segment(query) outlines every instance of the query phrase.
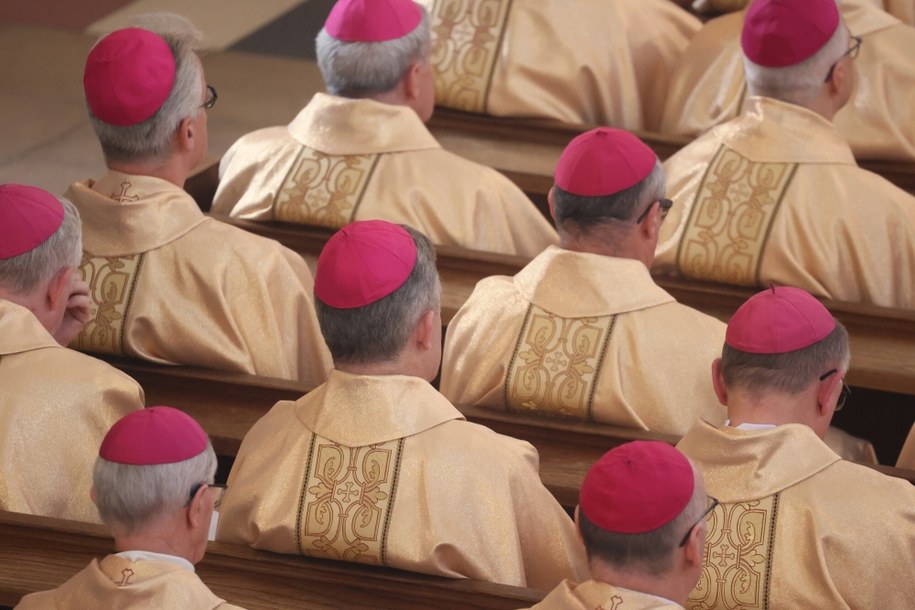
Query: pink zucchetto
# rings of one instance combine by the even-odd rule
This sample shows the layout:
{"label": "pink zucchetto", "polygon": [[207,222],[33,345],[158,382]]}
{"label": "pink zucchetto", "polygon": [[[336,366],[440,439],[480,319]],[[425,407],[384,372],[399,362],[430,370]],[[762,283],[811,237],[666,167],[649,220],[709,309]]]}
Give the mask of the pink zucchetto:
{"label": "pink zucchetto", "polygon": [[747,11],[741,37],[741,46],[746,57],[755,64],[766,67],[777,68],[794,65],[807,59],[821,49],[836,31],[840,21],[836,0],[755,0]]}
{"label": "pink zucchetto", "polygon": [[759,354],[781,354],[811,346],[828,336],[836,327],[836,321],[826,308],[816,299],[804,290],[792,287],[772,287],[751,297],[737,310],[728,323],[725,340],[728,346],[744,352]]}
{"label": "pink zucchetto", "polygon": [[693,496],[695,480],[691,464],[681,452],[669,444],[656,441],[633,441],[614,448],[606,453],[588,470],[580,490],[580,509],[591,523],[610,532],[628,534],[639,534],[652,531],[667,524],[680,515]]}
{"label": "pink zucchetto", "polygon": [[349,42],[381,42],[400,38],[415,30],[422,20],[422,13],[418,5],[411,0],[339,0],[332,9],[324,25],[325,31],[336,39]]}
{"label": "pink zucchetto", "polygon": [[555,170],[555,184],[564,191],[579,196],[595,197],[612,195],[637,185],[649,175],[657,163],[657,158],[653,151],[637,137],[627,131],[602,127],[586,132],[574,138],[567,146],[561,155]]}
{"label": "pink zucchetto", "polygon": [[204,452],[207,448],[208,438],[201,426],[190,416],[172,407],[155,406],[130,413],[115,423],[110,429],[103,440],[99,450],[99,457],[110,462],[133,465],[152,465],[176,463],[192,458]]}
{"label": "pink zucchetto", "polygon": [[61,225],[64,215],[64,209],[59,200],[47,191],[36,187],[14,184],[0,185],[0,259],[12,258],[30,251],[43,243],[55,233]]}
{"label": "pink zucchetto", "polygon": [[340,309],[351,309],[371,304],[393,293],[408,279],[416,263],[417,251],[413,238],[402,226],[381,220],[356,221],[342,228],[330,238],[320,254],[316,270],[314,289],[315,295],[323,304]]}
{"label": "pink zucchetto", "polygon": [[153,116],[161,107],[170,95],[174,82],[176,69],[174,57],[167,43],[158,35],[148,30],[137,28],[129,28],[116,31],[99,41],[90,52],[86,62],[83,81],[87,102],[93,116],[110,125],[125,126],[139,124]]}

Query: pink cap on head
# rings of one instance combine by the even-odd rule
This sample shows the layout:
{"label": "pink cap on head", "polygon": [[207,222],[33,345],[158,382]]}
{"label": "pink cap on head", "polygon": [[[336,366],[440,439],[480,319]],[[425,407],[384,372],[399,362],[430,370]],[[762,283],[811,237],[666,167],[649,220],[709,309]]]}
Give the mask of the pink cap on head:
{"label": "pink cap on head", "polygon": [[746,14],[741,39],[741,45],[744,53],[749,60],[760,66],[775,68],[790,66],[804,61],[822,48],[835,32],[841,21],[836,0],[754,0]]}
{"label": "pink cap on head", "polygon": [[339,40],[353,42],[379,42],[400,38],[415,30],[422,20],[422,13],[418,5],[411,0],[338,0],[329,14],[324,26],[327,33]]}
{"label": "pink cap on head", "polygon": [[14,184],[0,185],[0,259],[8,259],[30,251],[43,243],[55,233],[61,225],[64,215],[64,208],[58,199],[46,191],[36,187]]}
{"label": "pink cap on head", "polygon": [[108,124],[118,126],[127,126],[141,123],[154,115],[170,95],[174,82],[176,68],[174,58],[169,46],[160,36],[148,30],[137,28],[128,28],[113,32],[97,43],[87,58],[83,81],[88,106],[95,117]]}
{"label": "pink cap on head", "polygon": [[603,127],[586,132],[574,138],[563,151],[555,170],[555,184],[564,191],[579,196],[605,196],[615,194],[632,187],[644,180],[656,166],[657,158],[653,151],[637,137],[627,131]]}
{"label": "pink cap on head", "polygon": [[691,465],[685,456],[673,446],[657,441],[633,441],[614,448],[606,453],[588,470],[580,490],[580,509],[592,524],[611,532],[629,534],[646,533],[667,524],[681,513],[693,496],[695,481]]}
{"label": "pink cap on head", "polygon": [[725,341],[728,346],[748,353],[765,354],[781,354],[804,348],[820,341],[830,334],[836,327],[836,321],[826,308],[810,294],[799,288],[774,286],[751,297],[738,309],[728,323]]}
{"label": "pink cap on head", "polygon": [[111,462],[134,465],[151,465],[175,463],[189,459],[202,453],[207,449],[208,438],[205,432],[193,418],[179,410],[170,407],[156,406],[133,412],[123,417],[112,426],[103,440],[99,450],[99,457]]}
{"label": "pink cap on head", "polygon": [[402,286],[413,270],[417,256],[416,246],[412,236],[402,226],[381,220],[357,221],[343,227],[328,240],[320,255],[315,276],[314,292],[317,298],[330,307],[345,309],[361,307],[382,299]]}

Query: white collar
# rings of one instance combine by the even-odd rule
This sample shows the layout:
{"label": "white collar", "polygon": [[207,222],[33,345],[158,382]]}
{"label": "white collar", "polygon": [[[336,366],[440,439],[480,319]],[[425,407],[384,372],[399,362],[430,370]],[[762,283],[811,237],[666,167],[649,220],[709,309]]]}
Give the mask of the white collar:
{"label": "white collar", "polygon": [[[771,429],[777,426],[774,424],[750,423],[743,423],[735,427],[736,429],[745,430],[766,430]],[[731,426],[730,421],[728,418],[725,422],[725,426]]]}
{"label": "white collar", "polygon": [[192,572],[195,572],[194,565],[185,558],[172,555],[140,550],[133,550],[116,553],[117,556],[122,557],[131,561],[139,561],[148,560],[168,562],[173,563]]}

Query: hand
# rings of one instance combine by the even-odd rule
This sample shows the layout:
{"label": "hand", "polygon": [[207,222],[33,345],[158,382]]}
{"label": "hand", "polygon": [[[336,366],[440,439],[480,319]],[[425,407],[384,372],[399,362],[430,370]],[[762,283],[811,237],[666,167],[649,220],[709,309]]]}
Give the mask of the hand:
{"label": "hand", "polygon": [[90,308],[91,302],[88,283],[79,278],[79,274],[75,272],[75,277],[72,281],[64,315],[54,337],[60,344],[66,346],[76,337],[90,318]]}

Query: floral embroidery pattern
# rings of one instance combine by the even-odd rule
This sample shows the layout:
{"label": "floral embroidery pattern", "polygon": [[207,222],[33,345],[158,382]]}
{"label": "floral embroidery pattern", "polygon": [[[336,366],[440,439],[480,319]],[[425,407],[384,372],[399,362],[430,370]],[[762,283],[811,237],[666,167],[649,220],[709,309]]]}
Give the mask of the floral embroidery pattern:
{"label": "floral embroidery pattern", "polygon": [[142,266],[143,254],[115,257],[93,257],[89,252],[84,252],[79,272],[90,287],[90,318],[74,342],[74,347],[80,350],[121,356],[125,353],[124,342],[125,324],[138,277]]}

